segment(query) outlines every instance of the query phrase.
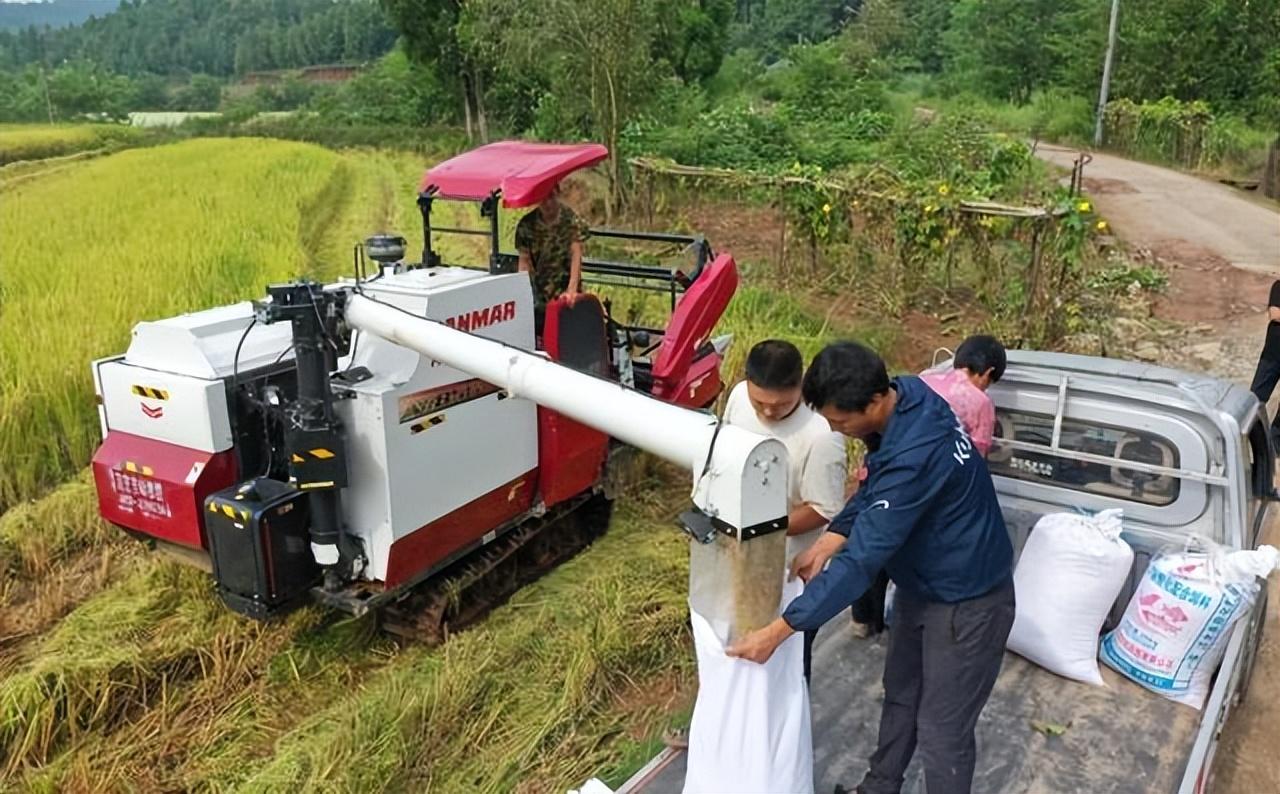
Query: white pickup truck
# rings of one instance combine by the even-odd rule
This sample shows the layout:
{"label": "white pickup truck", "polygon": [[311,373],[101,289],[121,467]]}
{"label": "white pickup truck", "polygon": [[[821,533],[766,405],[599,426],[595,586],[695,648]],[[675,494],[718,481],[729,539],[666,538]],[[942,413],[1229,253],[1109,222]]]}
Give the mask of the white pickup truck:
{"label": "white pickup truck", "polygon": [[[1130,579],[1113,607],[1106,629],[1118,620],[1153,553],[1200,536],[1234,549],[1255,547],[1273,517],[1275,456],[1269,442],[1266,412],[1247,389],[1220,380],[1126,361],[1038,352],[1010,352],[1007,374],[991,392],[997,408],[997,443],[988,459],[1009,531],[1018,553],[1040,515],[1061,511],[1124,508],[1125,538],[1136,551]],[[1207,702],[1201,711],[1150,693],[1103,666],[1105,689],[1063,679],[1007,651],[1001,674],[979,723],[975,791],[1010,793],[1200,794],[1211,790],[1218,737],[1234,706],[1244,698],[1261,635],[1265,596],[1234,628]],[[826,794],[839,785],[851,790],[860,781],[876,739],[882,693],[883,641],[855,639],[846,612],[825,626],[816,641],[811,684],[816,791]],[[620,788],[620,792],[679,792],[684,782],[683,752],[667,749]],[[925,794],[923,774],[917,759],[908,774],[904,793]],[[1033,722],[1066,727],[1060,735],[1046,736],[1032,727]]]}

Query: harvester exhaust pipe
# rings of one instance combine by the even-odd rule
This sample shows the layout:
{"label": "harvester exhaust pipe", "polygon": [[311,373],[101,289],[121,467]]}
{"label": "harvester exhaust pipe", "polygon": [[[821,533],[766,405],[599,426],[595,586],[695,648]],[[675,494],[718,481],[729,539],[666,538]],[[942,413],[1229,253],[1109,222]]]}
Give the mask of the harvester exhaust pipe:
{"label": "harvester exhaust pipe", "polygon": [[695,512],[682,518],[686,530],[696,537],[691,574],[691,602],[699,612],[730,638],[764,625],[777,616],[784,577],[787,472],[786,449],[780,441],[721,424],[714,415],[675,406],[619,384],[560,365],[543,356],[451,328],[354,292],[347,299],[344,316],[349,326],[376,335],[506,390],[511,396],[527,399],[674,463],[692,473]]}

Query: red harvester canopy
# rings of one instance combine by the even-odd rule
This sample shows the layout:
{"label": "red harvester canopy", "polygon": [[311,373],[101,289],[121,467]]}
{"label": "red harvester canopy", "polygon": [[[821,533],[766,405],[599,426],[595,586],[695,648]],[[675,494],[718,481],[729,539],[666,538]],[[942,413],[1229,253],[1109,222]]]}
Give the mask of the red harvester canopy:
{"label": "red harvester canopy", "polygon": [[542,201],[562,178],[577,170],[593,166],[608,157],[608,148],[598,144],[551,144],[516,141],[503,141],[485,145],[454,157],[429,169],[424,176],[419,189],[420,194],[434,185],[440,195],[449,198],[471,200],[483,200],[495,190],[500,190],[504,206],[512,208],[532,206]]}

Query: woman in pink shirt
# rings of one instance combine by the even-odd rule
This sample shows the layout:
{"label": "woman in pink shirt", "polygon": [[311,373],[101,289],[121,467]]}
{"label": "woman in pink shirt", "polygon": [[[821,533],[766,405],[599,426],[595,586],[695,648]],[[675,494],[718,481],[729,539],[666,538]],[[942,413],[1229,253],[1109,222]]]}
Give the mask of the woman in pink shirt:
{"label": "woman in pink shirt", "polygon": [[978,451],[985,457],[991,448],[995,422],[994,406],[986,391],[992,384],[999,381],[1005,370],[1007,361],[1005,347],[992,336],[976,335],[969,337],[961,344],[949,366],[945,364],[921,373],[920,378],[948,402],[966,430]]}

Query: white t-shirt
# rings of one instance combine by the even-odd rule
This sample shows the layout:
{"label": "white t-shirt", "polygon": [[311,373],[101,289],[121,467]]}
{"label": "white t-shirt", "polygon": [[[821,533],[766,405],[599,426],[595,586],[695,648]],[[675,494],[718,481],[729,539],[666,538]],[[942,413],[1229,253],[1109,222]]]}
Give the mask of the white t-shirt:
{"label": "white t-shirt", "polygon": [[[802,402],[790,416],[778,422],[766,423],[760,420],[748,398],[746,381],[737,384],[728,397],[723,418],[726,423],[782,441],[787,449],[789,461],[788,512],[806,503],[829,521],[843,508],[847,468],[846,448],[842,436],[831,430],[828,421]],[[795,556],[813,544],[825,529],[825,525],[802,535],[787,536],[787,565]]]}

